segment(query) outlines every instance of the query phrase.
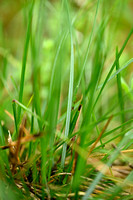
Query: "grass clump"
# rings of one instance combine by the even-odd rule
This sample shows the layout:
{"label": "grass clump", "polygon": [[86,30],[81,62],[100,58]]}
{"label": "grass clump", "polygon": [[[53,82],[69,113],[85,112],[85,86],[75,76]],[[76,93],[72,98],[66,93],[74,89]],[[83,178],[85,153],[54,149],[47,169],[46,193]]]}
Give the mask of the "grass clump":
{"label": "grass clump", "polygon": [[[5,20],[1,17],[0,32],[1,37],[0,56],[1,69],[0,82],[1,105],[0,116],[0,149],[1,153],[0,160],[0,199],[72,199],[133,199],[133,193],[132,170],[133,166],[132,157],[133,150],[132,105],[133,98],[132,89],[132,65],[133,59],[131,54],[132,48],[132,39],[133,29],[131,19],[132,14],[131,9],[132,5],[131,1],[108,1],[104,0],[90,1],[45,1],[41,0],[21,2],[16,2],[10,10],[10,2],[7,0],[7,4],[2,0],[2,7],[8,12],[6,13],[1,9],[2,14],[6,16]],[[13,16],[10,20],[8,16]]]}

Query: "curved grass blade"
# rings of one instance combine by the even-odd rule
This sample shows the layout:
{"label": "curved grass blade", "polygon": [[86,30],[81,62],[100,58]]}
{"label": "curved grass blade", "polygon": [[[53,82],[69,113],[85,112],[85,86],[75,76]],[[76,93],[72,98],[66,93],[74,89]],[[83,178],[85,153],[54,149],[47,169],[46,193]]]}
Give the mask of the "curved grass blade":
{"label": "curved grass blade", "polygon": [[114,62],[105,80],[103,84],[97,97],[94,103],[93,108],[94,109],[98,101],[99,97],[100,97],[102,92],[104,88],[112,73],[115,67],[117,62],[118,62],[118,60],[122,54],[130,38],[133,33],[133,28],[132,28],[127,37],[124,43],[117,56],[117,57]]}
{"label": "curved grass blade", "polygon": [[14,100],[14,103],[18,104],[19,106],[20,107],[24,110],[26,111],[36,118],[40,121],[41,121],[43,120],[39,117],[41,116],[39,116],[31,111],[31,110],[18,101],[16,100]]}

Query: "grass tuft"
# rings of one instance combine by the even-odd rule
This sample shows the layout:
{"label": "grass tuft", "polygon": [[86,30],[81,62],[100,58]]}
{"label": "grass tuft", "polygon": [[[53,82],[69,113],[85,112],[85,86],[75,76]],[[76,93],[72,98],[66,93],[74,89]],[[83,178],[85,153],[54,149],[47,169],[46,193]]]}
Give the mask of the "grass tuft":
{"label": "grass tuft", "polygon": [[14,1],[13,5],[9,0],[2,0],[0,10],[1,15],[0,22],[0,110],[0,199],[81,199],[85,200],[90,199],[133,199],[133,161],[132,157],[133,149],[133,89],[132,68],[133,62],[132,53],[132,36],[133,32],[132,23],[132,5],[131,0],[125,1],[118,0],[112,1],[103,0],[77,1],[45,1],[41,0],[31,1]]}

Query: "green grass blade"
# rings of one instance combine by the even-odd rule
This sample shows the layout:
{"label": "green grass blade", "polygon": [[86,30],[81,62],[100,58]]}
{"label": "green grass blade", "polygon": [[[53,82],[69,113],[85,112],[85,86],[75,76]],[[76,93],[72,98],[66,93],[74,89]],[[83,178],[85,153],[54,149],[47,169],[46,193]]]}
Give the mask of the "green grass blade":
{"label": "green grass blade", "polygon": [[[19,102],[22,103],[23,96],[24,84],[25,77],[26,65],[27,58],[28,52],[29,43],[31,34],[31,30],[32,16],[33,9],[34,3],[34,1],[32,1],[31,6],[29,11],[28,22],[26,37],[24,48],[23,57],[22,65],[21,78],[20,84],[19,97]],[[21,112],[21,108],[19,105],[18,110],[18,125],[20,121]]]}
{"label": "green grass blade", "polygon": [[98,12],[100,1],[101,0],[98,0],[97,3],[95,14],[93,25],[92,30],[90,34],[89,40],[87,48],[84,59],[83,58],[83,62],[82,66],[83,66],[80,74],[78,82],[76,88],[74,92],[74,95],[76,95],[81,81],[82,79],[83,74],[84,72],[88,57],[90,49],[90,48],[92,41],[94,33],[94,31],[96,24],[96,20]]}
{"label": "green grass blade", "polygon": [[113,71],[115,67],[117,62],[124,50],[130,38],[133,33],[133,28],[132,28],[127,37],[123,45],[118,54],[117,59],[116,58],[107,76],[106,77],[106,78],[102,86],[102,88],[101,88],[99,93],[94,103],[93,108],[94,109],[98,101],[99,97],[100,97],[103,90],[105,86]]}
{"label": "green grass blade", "polygon": [[71,135],[74,129],[79,116],[80,111],[81,107],[81,104],[80,104],[76,112],[75,113],[75,114],[71,122],[70,127],[70,131],[69,135]]}
{"label": "green grass blade", "polygon": [[58,59],[61,49],[62,46],[65,38],[66,38],[66,34],[62,34],[64,35],[61,37],[60,43],[58,47],[54,62],[52,73],[51,78],[50,86],[49,95],[49,99],[53,98],[52,97],[52,90],[54,83],[54,77],[55,79],[54,75],[55,77],[55,72]]}
{"label": "green grass blade", "polygon": [[[117,82],[118,92],[118,96],[120,107],[121,112],[123,109],[124,111],[124,102],[122,92],[121,79],[121,75],[119,74],[117,74]],[[116,70],[119,70],[119,59],[117,59],[118,53],[118,46],[116,49],[116,60],[118,60],[116,63]],[[122,111],[121,118],[121,122],[124,123],[125,119],[124,113]]]}
{"label": "green grass blade", "polygon": [[[69,133],[70,124],[71,112],[72,104],[73,94],[73,90],[74,74],[74,51],[73,42],[72,29],[72,25],[70,20],[69,11],[67,0],[65,0],[66,10],[67,8],[67,14],[69,26],[70,35],[71,39],[71,58],[70,73],[69,87],[68,100],[67,110],[66,121],[65,133],[64,133],[66,138],[67,137]],[[67,144],[65,143],[63,146],[62,157],[61,162],[61,166],[63,169],[65,161],[66,153]]]}
{"label": "green grass blade", "polygon": [[41,117],[31,111],[30,109],[25,106],[21,103],[16,100],[14,100],[14,103],[18,104],[19,106],[20,107],[24,110],[29,113],[33,116],[40,121],[43,119],[39,118]]}
{"label": "green grass blade", "polygon": [[[60,94],[61,90],[61,78],[62,70],[63,56],[64,58],[63,51],[63,43],[65,38],[65,34],[62,35],[62,36],[59,33],[59,40],[60,38],[59,44],[57,50],[53,65],[51,78],[50,85],[50,89],[48,99],[48,106],[47,110],[45,114],[45,119],[47,119],[49,125],[51,126],[46,127],[47,137],[45,138],[47,141],[47,146],[46,144],[44,149],[43,147],[43,151],[45,151],[45,158],[43,159],[44,165],[45,166],[46,166],[47,157],[47,153],[46,153],[48,145],[50,145],[49,162],[48,176],[48,180],[50,180],[51,171],[54,160],[54,156],[53,155],[55,135],[57,125],[57,121],[59,113]],[[44,168],[43,166],[43,171],[45,171],[45,167]],[[50,132],[50,136],[49,134]],[[61,39],[60,37],[61,36]]]}
{"label": "green grass blade", "polygon": [[[31,126],[30,133],[33,134],[34,126],[34,116],[32,114],[31,119]],[[33,142],[30,142],[29,146],[29,150],[28,157],[32,156],[31,155],[31,154],[33,147]],[[32,113],[34,113],[34,100],[33,98],[32,109]]]}
{"label": "green grass blade", "polygon": [[16,132],[14,136],[17,135],[18,135],[18,126],[17,119],[16,106],[15,100],[12,101],[13,113],[14,117],[14,121]]}
{"label": "green grass blade", "polygon": [[[43,150],[42,148],[43,154],[42,164],[43,172],[43,178],[45,181],[46,177],[46,171],[47,153],[47,148],[49,144],[50,146],[50,154],[49,159],[48,180],[49,180],[51,173],[52,165],[54,160],[53,153],[53,148],[55,136],[55,134],[57,123],[59,121],[57,121],[59,109],[60,96],[61,88],[61,80],[62,66],[63,56],[64,58],[63,49],[63,43],[66,38],[66,34],[64,33],[61,38],[59,42],[59,43],[53,65],[51,79],[50,83],[50,87],[48,99],[48,107],[45,113],[45,121],[46,119],[49,125],[50,123],[50,126],[46,126],[46,132],[48,133],[46,137],[45,138],[46,142],[44,146],[42,143],[43,147]],[[59,39],[61,35],[59,33]],[[49,134],[50,132],[50,136]]]}
{"label": "green grass blade", "polygon": [[[107,82],[107,83],[111,80],[118,75],[132,63],[133,63],[133,58],[132,58],[128,61],[120,68],[111,76],[110,77]],[[104,83],[102,84],[101,84],[96,88],[98,89],[102,88]]]}
{"label": "green grass blade", "polygon": [[[37,10],[37,18],[34,23],[34,30],[32,31],[31,44],[31,53],[32,57],[33,81],[33,85],[34,103],[34,107],[37,115],[41,118],[42,116],[41,110],[40,91],[40,82],[41,84],[40,77],[41,77],[40,75],[41,71],[40,66],[40,61],[41,59],[40,52],[42,49],[42,41],[43,31],[44,15],[45,11],[43,6],[43,2],[42,0],[38,0],[40,1],[36,2]],[[38,125],[41,132],[43,129],[42,121],[38,120]]]}

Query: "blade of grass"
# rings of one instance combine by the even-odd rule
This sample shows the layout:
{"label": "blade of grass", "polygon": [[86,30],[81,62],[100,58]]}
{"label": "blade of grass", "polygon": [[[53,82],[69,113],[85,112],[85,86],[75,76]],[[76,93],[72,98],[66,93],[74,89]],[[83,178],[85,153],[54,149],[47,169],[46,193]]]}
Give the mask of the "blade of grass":
{"label": "blade of grass", "polygon": [[15,135],[18,135],[18,126],[17,119],[16,106],[15,100],[13,100],[12,103],[13,110],[14,120],[16,132]]}
{"label": "blade of grass", "polygon": [[[31,6],[29,12],[28,19],[28,23],[26,37],[24,48],[23,57],[22,65],[21,78],[20,84],[19,95],[19,102],[22,103],[23,96],[24,84],[25,77],[26,65],[27,58],[28,52],[29,43],[31,34],[31,30],[32,16],[34,4],[34,0],[33,0],[31,4]],[[18,118],[17,116],[18,120],[17,121],[19,125],[21,113],[21,108],[19,105],[18,110]],[[17,136],[16,134],[15,137]]]}
{"label": "blade of grass", "polygon": [[133,28],[132,28],[127,37],[125,41],[124,42],[124,43],[117,56],[117,60],[116,58],[107,76],[106,77],[106,78],[102,86],[96,99],[94,103],[93,108],[94,109],[98,101],[99,97],[100,97],[102,92],[104,88],[112,73],[115,67],[117,62],[118,62],[118,60],[123,52],[130,38],[133,33]]}
{"label": "blade of grass", "polygon": [[96,24],[96,20],[98,12],[100,1],[101,0],[98,0],[97,3],[95,14],[93,25],[92,30],[90,34],[90,35],[87,48],[84,59],[83,58],[83,62],[82,66],[83,66],[81,71],[77,85],[74,92],[74,97],[76,95],[81,81],[85,68],[87,61],[90,49],[90,48],[92,41],[94,33],[94,31]]}
{"label": "blade of grass", "polygon": [[[59,43],[56,55],[54,61],[52,72],[51,80],[50,85],[50,91],[48,99],[47,119],[47,120],[50,125],[50,126],[46,128],[46,131],[51,134],[49,135],[48,133],[47,141],[49,142],[47,142],[50,146],[49,162],[48,179],[49,182],[50,178],[52,167],[54,161],[53,150],[55,137],[55,133],[57,125],[57,121],[59,113],[60,94],[61,90],[61,81],[62,67],[63,59],[64,55],[63,42],[65,38],[65,34],[63,34]],[[60,40],[60,36],[59,34],[59,38]],[[47,147],[46,148],[47,150]]]}
{"label": "blade of grass", "polygon": [[[123,109],[124,111],[124,104],[122,92],[121,79],[121,75],[119,74],[121,73],[117,74],[117,80],[118,94],[118,98],[121,112]],[[117,58],[118,54],[118,46],[116,49],[116,58],[117,62],[116,63],[116,70],[119,70],[119,59],[117,59]],[[121,122],[124,123],[125,119],[124,112],[122,112],[121,117]]]}
{"label": "blade of grass", "polygon": [[[31,51],[32,67],[32,71],[33,79],[32,83],[34,98],[33,100],[32,111],[36,110],[35,111],[37,116],[39,116],[38,120],[37,118],[38,126],[41,132],[43,131],[42,115],[41,110],[40,91],[41,89],[40,82],[41,84],[40,75],[41,71],[40,66],[41,55],[40,51],[42,48],[42,39],[43,31],[44,13],[43,1],[41,0],[38,1],[37,0],[35,6],[37,13],[37,15],[34,21],[34,25],[32,30],[31,41]],[[37,171],[37,163],[35,160],[33,164],[34,182],[35,182],[39,181],[39,177]],[[37,140],[33,146],[30,142],[29,151],[29,155],[31,151],[32,153],[31,157],[32,156],[33,156],[35,152],[39,141]],[[42,152],[44,147],[45,147],[44,138],[43,136],[40,140],[41,146],[42,160],[44,156]],[[32,115],[31,127],[31,131],[33,131],[33,130],[35,115]],[[46,177],[43,177],[43,174],[41,173],[42,176],[42,183],[46,182]],[[44,198],[44,190],[42,186],[42,198]],[[41,172],[42,172],[43,165],[41,160]],[[45,122],[44,125],[46,125]],[[45,182],[44,180],[45,178]]]}
{"label": "blade of grass", "polygon": [[[42,42],[43,36],[43,25],[45,17],[44,16],[45,11],[44,8],[45,8],[43,5],[43,0],[41,0],[37,2],[39,7],[37,9],[37,18],[34,23],[35,23],[35,26],[33,32],[32,30],[31,51],[32,58],[33,80],[33,85],[34,103],[34,107],[37,115],[42,119],[41,106],[40,96],[41,84],[41,79],[40,81],[41,73],[40,63],[41,57]],[[41,183],[45,185],[47,189],[48,195],[48,199],[49,197],[49,189],[47,184],[46,173],[46,169],[45,171],[46,166],[46,162],[45,161],[46,157],[46,153],[45,149],[47,145],[47,141],[45,135],[40,139],[41,149]],[[38,125],[41,132],[43,131],[43,125],[42,120],[39,120],[38,118]],[[42,199],[44,199],[45,195],[44,187],[42,187]],[[39,180],[39,176],[34,179]],[[36,144],[35,146],[37,146],[38,140]],[[35,148],[32,150],[35,151]],[[35,164],[36,166],[36,163]]]}
{"label": "blade of grass", "polygon": [[76,112],[75,113],[75,114],[71,122],[70,127],[70,131],[69,135],[71,135],[76,125],[80,112],[81,108],[81,104],[80,104]]}
{"label": "blade of grass", "polygon": [[[38,5],[37,12],[37,18],[35,22],[34,21],[35,26],[33,32],[32,30],[31,45],[31,52],[32,60],[33,78],[33,86],[34,102],[34,106],[36,113],[40,118],[42,117],[41,110],[40,93],[41,92],[39,92],[41,88],[39,83],[41,82],[40,79],[40,64],[39,60],[41,59],[40,52],[40,51],[42,47],[41,42],[42,42],[43,28],[44,13],[43,1],[41,0],[39,0],[36,5]],[[43,128],[42,124],[42,121],[38,120],[38,125],[41,132]]]}
{"label": "blade of grass", "polygon": [[39,118],[41,117],[31,111],[30,109],[25,106],[21,103],[16,100],[14,100],[14,103],[18,104],[19,106],[20,107],[25,110],[25,111],[29,113],[36,118],[41,121],[43,119]]}
{"label": "blade of grass", "polygon": [[[31,126],[30,133],[33,134],[34,126],[34,117],[32,114],[31,119]],[[29,146],[29,150],[28,157],[32,156],[31,155],[31,152],[33,148],[33,142],[30,142]],[[32,113],[34,113],[34,100],[33,98],[32,109]],[[33,152],[35,153],[34,150]]]}
{"label": "blade of grass", "polygon": [[[70,124],[71,112],[72,105],[73,91],[74,74],[74,53],[73,40],[72,31],[72,27],[69,11],[68,4],[67,0],[65,0],[65,3],[67,15],[69,28],[71,41],[71,58],[70,73],[69,87],[68,98],[67,113],[66,118],[66,122],[65,133],[64,133],[66,138],[67,137],[69,133]],[[65,143],[63,146],[62,154],[61,163],[61,167],[64,168],[66,153],[67,144]]]}
{"label": "blade of grass", "polygon": [[[128,61],[119,69],[111,76],[110,77],[107,82],[107,83],[111,80],[116,76],[120,74],[120,72],[121,72],[132,63],[133,63],[133,58],[132,58]],[[97,88],[97,90],[101,88],[102,88],[102,87],[104,83],[102,84],[100,84]]]}
{"label": "blade of grass", "polygon": [[[43,150],[42,148],[43,154],[42,162],[43,174],[43,179],[45,182],[46,178],[46,171],[47,153],[47,148],[50,142],[50,151],[49,162],[48,179],[49,181],[53,162],[53,147],[55,135],[55,132],[58,120],[57,122],[57,120],[59,108],[60,93],[61,87],[61,78],[62,64],[62,60],[64,55],[63,53],[64,51],[62,50],[64,41],[65,41],[67,35],[65,33],[63,34],[59,35],[59,39],[61,35],[61,37],[57,50],[53,66],[51,79],[50,84],[50,89],[48,99],[48,108],[45,113],[44,119],[47,120],[48,124],[50,124],[50,126],[46,126],[46,132],[48,133],[46,137],[45,138],[45,146],[43,143]],[[50,132],[50,137],[49,135]],[[53,98],[54,96],[54,100]]]}

